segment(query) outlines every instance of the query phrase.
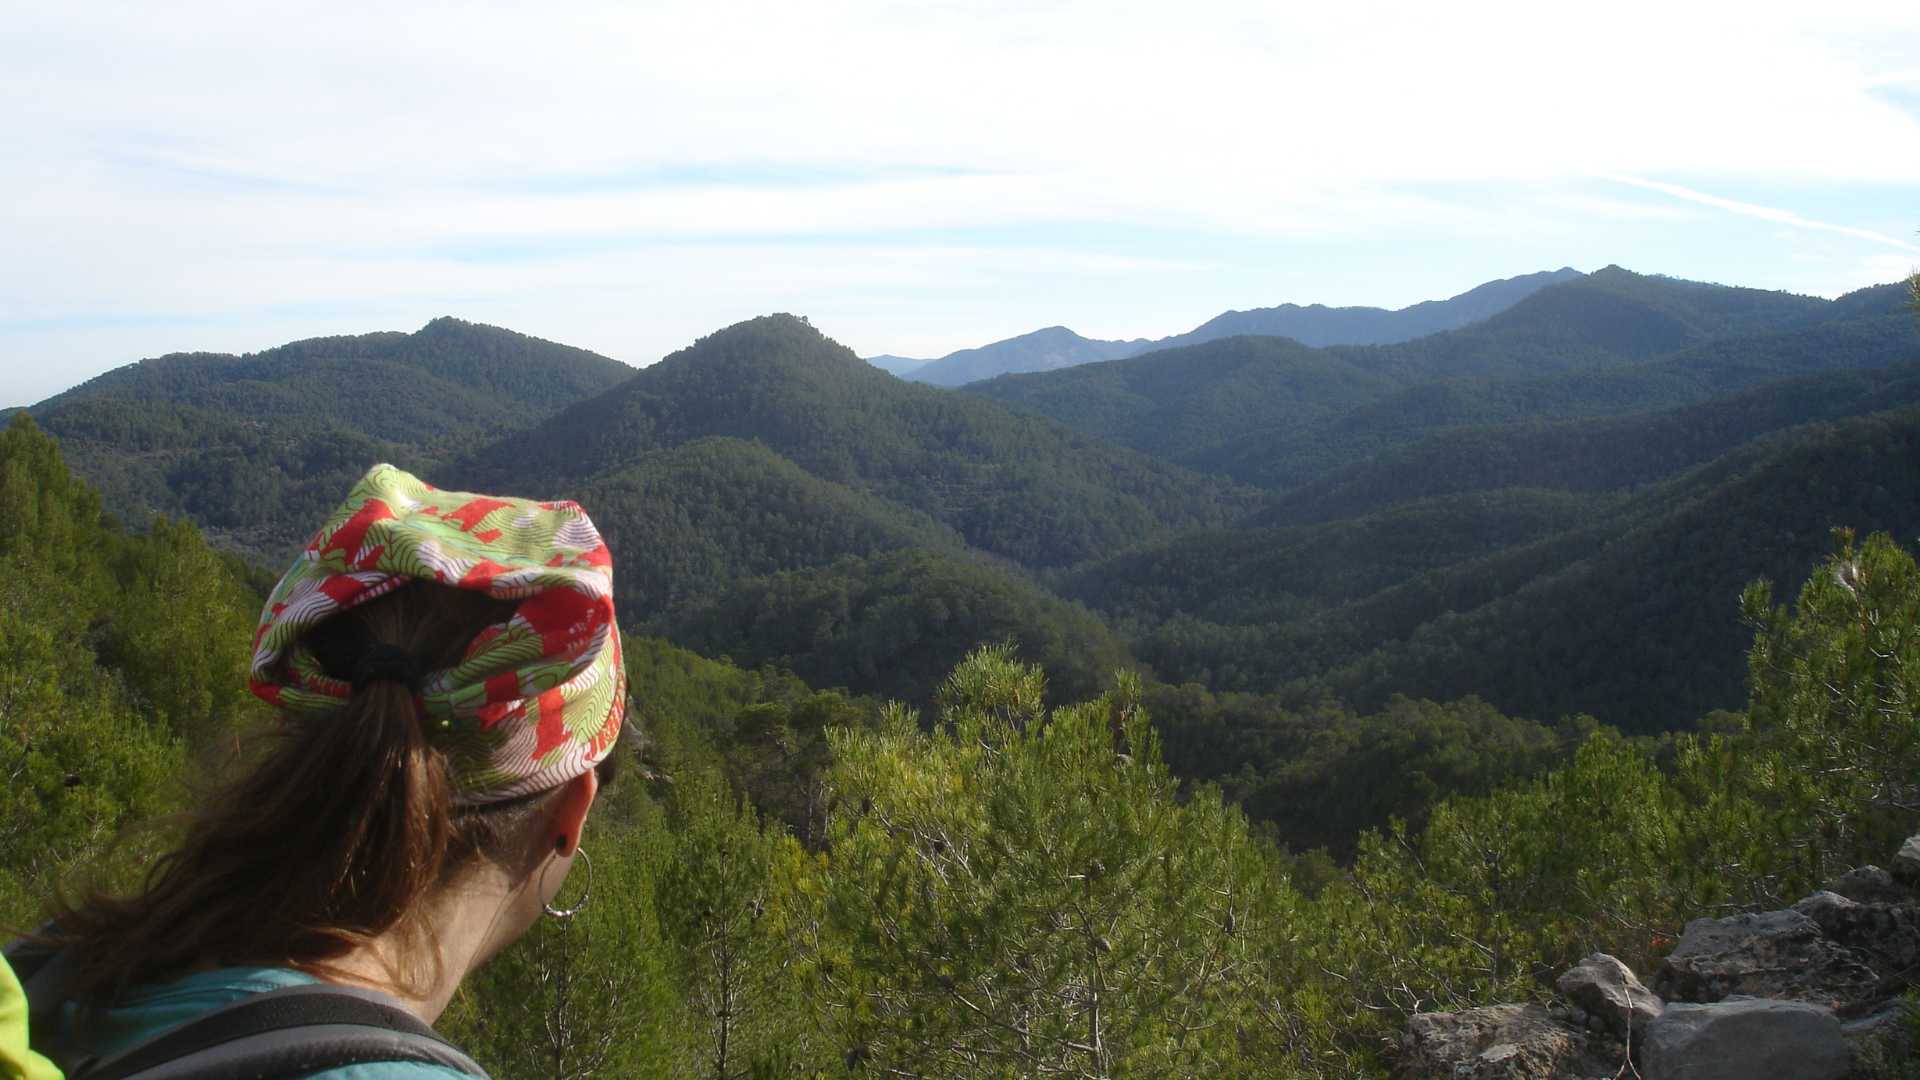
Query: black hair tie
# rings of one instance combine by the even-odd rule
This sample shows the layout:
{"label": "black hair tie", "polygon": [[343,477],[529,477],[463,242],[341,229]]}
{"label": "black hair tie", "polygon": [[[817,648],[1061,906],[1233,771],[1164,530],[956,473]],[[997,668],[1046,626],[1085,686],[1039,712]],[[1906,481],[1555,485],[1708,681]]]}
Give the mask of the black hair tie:
{"label": "black hair tie", "polygon": [[352,678],[352,688],[356,693],[377,682],[399,682],[413,692],[418,692],[421,679],[420,668],[412,654],[405,649],[392,644],[378,643],[368,647],[355,666]]}

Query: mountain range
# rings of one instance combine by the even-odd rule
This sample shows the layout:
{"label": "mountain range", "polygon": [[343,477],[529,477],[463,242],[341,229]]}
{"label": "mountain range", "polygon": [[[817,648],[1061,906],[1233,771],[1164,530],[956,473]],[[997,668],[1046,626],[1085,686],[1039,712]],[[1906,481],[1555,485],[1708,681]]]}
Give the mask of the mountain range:
{"label": "mountain range", "polygon": [[1369,708],[1400,694],[1447,699],[1473,693],[1500,709],[1544,721],[1583,711],[1632,731],[1660,732],[1739,701],[1743,666],[1733,595],[1756,575],[1795,582],[1826,550],[1831,525],[1920,535],[1920,330],[1900,286],[1864,290],[1833,301],[1608,270],[1481,295],[1479,320],[1403,342],[1315,347],[1289,337],[1243,334],[949,389],[903,381],[868,364],[799,317],[773,314],[717,331],[645,370],[496,328],[441,318],[415,333],[316,339],[245,357],[182,355],[143,361],[34,406],[30,412],[123,518],[184,514],[221,544],[269,567],[287,558],[361,468],[385,458],[447,486],[580,498],[619,552],[617,588],[628,625],[746,664],[787,667],[814,683],[926,701],[942,672],[978,641],[1012,638],[1050,670],[1063,697],[1098,688],[1116,665],[1289,709],[1330,695]]}
{"label": "mountain range", "polygon": [[[444,486],[580,499],[612,544],[631,704],[620,752],[633,776],[598,797],[595,854],[614,900],[472,976],[447,1021],[502,1074],[682,1075],[697,1060],[724,1076],[1044,1071],[1084,1075],[1424,1075],[1416,1010],[1532,993],[1579,956],[1620,955],[1649,972],[1681,926],[1713,928],[1746,897],[1797,897],[1900,845],[1913,806],[1916,564],[1883,535],[1858,543],[1834,527],[1920,534],[1920,305],[1898,286],[1825,301],[1614,270],[1550,285],[1485,320],[1404,343],[1313,347],[1285,337],[1241,335],[950,390],[903,381],[864,362],[799,316],[776,313],[722,328],[644,371],[497,328],[438,319],[417,332],[317,339],[250,356],[161,356],[15,414],[0,440],[8,769],[0,905],[24,925],[63,881],[122,877],[145,849],[113,854],[108,841],[176,807],[208,764],[281,724],[246,690],[251,628],[266,585],[361,468],[384,456]],[[559,959],[633,1037],[525,1048],[554,1001],[552,934],[596,944]],[[192,522],[123,520],[158,509],[192,518],[242,560],[210,549]],[[1089,986],[1112,1019],[1088,1026]],[[1897,1059],[1893,1038],[1859,1060]]]}
{"label": "mountain range", "polygon": [[868,362],[901,377],[942,386],[956,387],[1002,375],[1046,371],[1136,355],[1145,352],[1239,336],[1283,336],[1309,346],[1391,344],[1457,328],[1492,317],[1544,287],[1579,277],[1581,272],[1566,268],[1488,282],[1449,299],[1423,302],[1400,309],[1287,304],[1245,311],[1226,311],[1188,332],[1155,340],[1100,340],[1086,338],[1063,326],[1050,327],[983,346],[960,350],[933,361],[888,355],[869,357]]}

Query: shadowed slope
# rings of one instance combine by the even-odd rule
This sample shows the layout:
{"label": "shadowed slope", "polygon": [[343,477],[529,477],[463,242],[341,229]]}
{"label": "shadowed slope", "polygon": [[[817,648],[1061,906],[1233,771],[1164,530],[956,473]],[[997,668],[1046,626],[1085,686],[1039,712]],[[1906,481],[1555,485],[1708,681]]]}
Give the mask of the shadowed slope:
{"label": "shadowed slope", "polygon": [[459,483],[510,487],[531,477],[568,486],[645,454],[713,434],[755,440],[817,477],[917,510],[957,530],[970,545],[1031,565],[1069,564],[1184,527],[1221,523],[1251,504],[1243,491],[1075,434],[1042,419],[1015,416],[990,402],[898,380],[866,364],[800,319],[783,315],[759,318],[717,332],[665,359],[609,393],[575,406],[536,429],[510,437],[470,458],[454,475]]}

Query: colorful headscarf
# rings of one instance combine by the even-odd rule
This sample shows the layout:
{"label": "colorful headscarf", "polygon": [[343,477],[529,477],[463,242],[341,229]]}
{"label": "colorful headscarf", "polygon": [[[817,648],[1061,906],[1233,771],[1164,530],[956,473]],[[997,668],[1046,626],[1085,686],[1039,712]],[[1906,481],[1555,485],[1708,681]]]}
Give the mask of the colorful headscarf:
{"label": "colorful headscarf", "polygon": [[455,666],[423,673],[417,700],[429,742],[448,753],[459,805],[486,804],[552,788],[591,769],[608,753],[618,734],[627,703],[607,546],[583,510],[573,502],[542,502],[441,491],[396,467],[382,464],[366,473],[276,586],[260,618],[251,668],[251,690],[290,717],[323,719],[338,714],[352,694],[348,682],[328,676],[302,639],[321,621],[418,580],[521,601],[511,619],[481,631]]}

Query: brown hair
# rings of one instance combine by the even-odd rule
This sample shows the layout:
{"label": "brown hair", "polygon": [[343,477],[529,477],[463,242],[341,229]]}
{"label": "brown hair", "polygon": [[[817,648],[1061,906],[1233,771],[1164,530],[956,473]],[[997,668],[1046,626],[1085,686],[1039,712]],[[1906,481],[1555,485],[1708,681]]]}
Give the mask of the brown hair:
{"label": "brown hair", "polygon": [[[186,821],[182,843],[154,864],[140,889],[125,898],[95,892],[74,904],[56,900],[53,940],[72,951],[75,965],[71,996],[109,1002],[134,985],[165,980],[200,965],[273,964],[327,974],[332,961],[390,931],[400,930],[404,956],[435,958],[425,970],[402,970],[388,957],[390,979],[403,991],[420,992],[440,975],[434,929],[423,917],[424,901],[482,858],[502,862],[550,792],[481,808],[455,808],[446,759],[424,738],[411,689],[399,681],[381,680],[356,688],[343,713],[323,721],[289,721],[270,734],[252,766],[205,799]],[[514,603],[428,583],[415,583],[323,623],[306,640],[327,673],[345,679],[376,645],[399,646],[424,669],[451,666],[479,631],[510,616]]]}

